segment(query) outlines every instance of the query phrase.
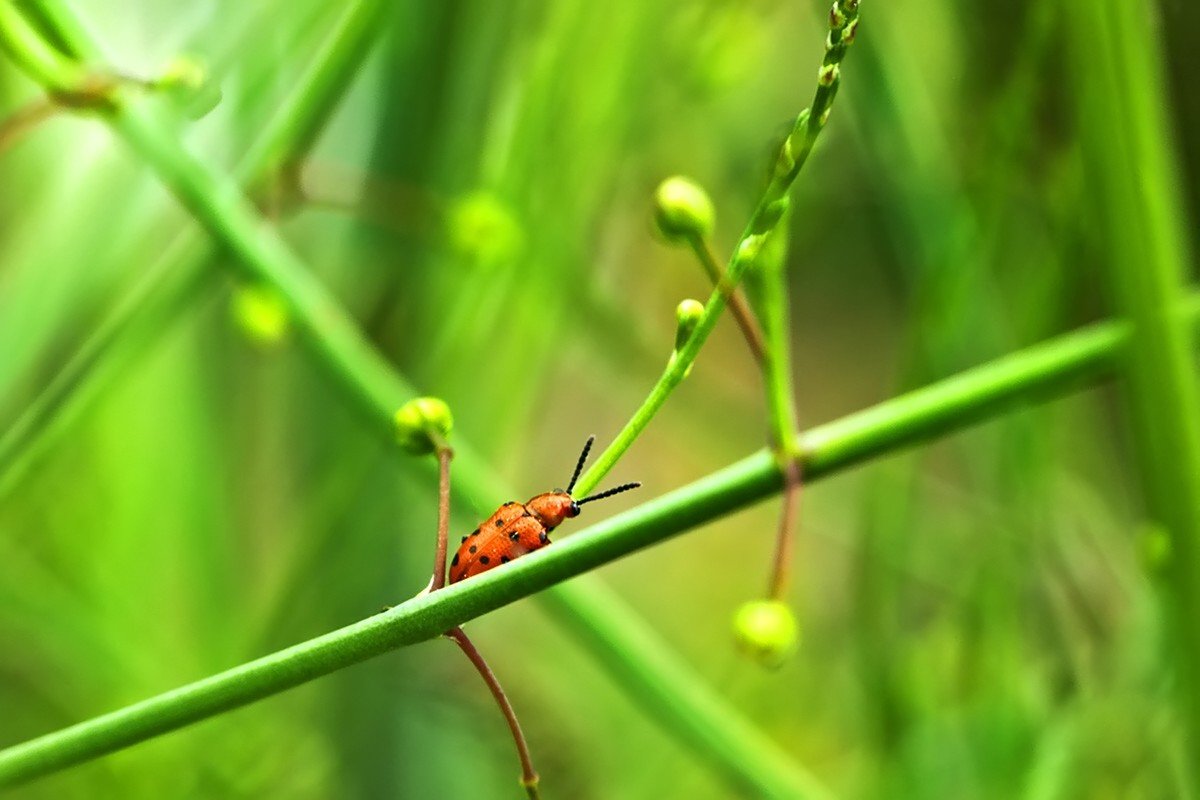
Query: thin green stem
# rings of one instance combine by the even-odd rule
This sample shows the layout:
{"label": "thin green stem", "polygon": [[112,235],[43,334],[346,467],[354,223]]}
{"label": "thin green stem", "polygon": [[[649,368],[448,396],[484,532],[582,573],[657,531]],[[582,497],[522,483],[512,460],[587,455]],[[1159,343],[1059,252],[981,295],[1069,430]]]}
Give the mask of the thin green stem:
{"label": "thin green stem", "polygon": [[470,661],[484,681],[506,720],[518,754],[522,769],[521,784],[526,790],[530,800],[538,800],[538,790],[539,776],[534,768],[527,742],[513,707],[497,678],[486,661],[461,627],[456,627],[444,634],[455,642]]}
{"label": "thin green stem", "polygon": [[[763,337],[758,325],[740,289],[735,288],[727,293],[726,300],[753,357],[760,366],[764,363],[764,352]],[[688,245],[704,270],[714,290],[725,285],[724,274],[707,240],[697,235],[687,236]]]}
{"label": "thin green stem", "polygon": [[686,344],[673,355],[663,373],[646,398],[627,423],[579,481],[577,493],[584,496],[593,490],[636,440],[690,370],[726,304],[726,298],[734,293],[749,269],[756,264],[769,237],[787,210],[787,194],[804,165],[826,121],[840,81],[839,66],[854,36],[858,22],[858,0],[835,0],[831,13],[830,28],[824,60],[818,75],[818,85],[811,110],[806,109],[798,116],[792,131],[781,147],[772,175],[738,243],[722,280],[710,295],[703,314]]}
{"label": "thin green stem", "polygon": [[[783,483],[772,453],[765,449],[733,465],[506,565],[433,593],[424,594],[376,616],[186,686],[0,752],[0,786],[13,785],[122,748],[287,689],[387,651],[428,639],[502,606],[752,504],[778,491]],[[1132,331],[1126,322],[1108,322],[1081,329],[808,431],[798,440],[807,479],[812,482],[898,450],[994,416],[1015,405],[1044,401],[1111,376],[1120,358],[1126,354]],[[779,787],[807,785],[808,777],[796,784],[795,768],[782,774],[768,758],[739,771],[741,778],[774,787],[767,795],[811,796],[799,787],[788,795]],[[707,730],[706,753],[743,753],[740,727]],[[1194,329],[1200,318],[1200,295],[1193,295],[1180,311]],[[719,759],[725,769],[736,769],[727,757]],[[643,666],[653,672],[659,662],[650,659]],[[560,591],[556,603],[571,596]],[[597,622],[595,636],[605,638]]]}
{"label": "thin green stem", "polygon": [[792,568],[796,522],[799,512],[802,472],[792,438],[792,431],[800,429],[795,403],[790,334],[791,329],[788,311],[786,258],[788,238],[786,211],[782,221],[767,241],[756,278],[758,305],[765,335],[766,353],[763,369],[769,429],[769,446],[776,456],[784,481],[783,496],[767,593],[768,598],[781,601],[787,596]]}
{"label": "thin green stem", "polygon": [[45,40],[32,26],[13,0],[4,0],[0,5],[0,46],[31,78],[54,94],[71,95],[82,89],[87,81],[87,73],[77,64],[64,56],[48,44]]}

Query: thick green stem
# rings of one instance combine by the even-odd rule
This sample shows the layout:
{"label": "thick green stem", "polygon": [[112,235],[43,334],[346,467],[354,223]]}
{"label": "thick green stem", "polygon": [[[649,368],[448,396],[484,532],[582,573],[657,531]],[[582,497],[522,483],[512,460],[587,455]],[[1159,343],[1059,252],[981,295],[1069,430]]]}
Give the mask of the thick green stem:
{"label": "thick green stem", "polygon": [[[1164,110],[1169,93],[1163,71],[1158,32],[1152,28],[1150,8],[1120,0],[1079,0],[1070,17],[1077,91],[1084,148],[1108,254],[1107,263],[1116,300],[1133,324],[1133,339],[1123,362],[1149,516],[1171,535],[1172,553],[1168,571],[1167,619],[1175,634],[1168,639],[1185,736],[1185,756],[1194,780],[1200,759],[1200,392],[1191,349],[1191,331],[1177,310],[1186,293],[1185,279],[1193,263],[1189,245],[1190,221],[1176,180],[1182,168],[1174,153],[1171,125]],[[1107,120],[1099,128],[1092,120]]]}
{"label": "thick green stem", "polygon": [[[0,786],[11,785],[108,753],[287,689],[400,646],[427,640],[468,620],[763,499],[780,489],[781,477],[773,455],[765,449],[736,464],[488,573],[410,600],[382,614],[189,685],[0,752]],[[1092,326],[1027,349],[807,432],[799,442],[808,481],[821,479],[866,461],[996,415],[1017,403],[1030,403],[1066,393],[1111,374],[1132,336],[1128,323],[1111,322]],[[761,760],[739,773],[741,780],[757,781],[767,796],[810,797],[807,777],[797,783],[795,768],[782,772],[772,760]],[[708,753],[729,755],[755,749],[742,738],[743,730],[737,725],[694,734]],[[1181,312],[1193,327],[1200,318],[1200,297],[1193,296]],[[737,769],[726,756],[718,761],[724,769]],[[655,670],[659,661],[648,661],[636,667]],[[602,626],[596,623],[596,636],[604,637]],[[779,787],[795,786],[790,796]],[[649,682],[638,687],[653,691]]]}

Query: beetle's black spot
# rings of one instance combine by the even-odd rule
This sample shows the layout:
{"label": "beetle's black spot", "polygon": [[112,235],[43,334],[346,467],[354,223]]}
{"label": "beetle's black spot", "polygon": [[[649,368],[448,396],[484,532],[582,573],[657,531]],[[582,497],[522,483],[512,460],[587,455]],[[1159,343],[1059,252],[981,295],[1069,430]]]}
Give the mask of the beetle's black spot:
{"label": "beetle's black spot", "polygon": [[451,566],[457,566],[459,561],[459,557],[457,553],[456,553],[453,558],[451,562]]}
{"label": "beetle's black spot", "polygon": [[488,564],[490,560],[488,556],[484,555],[480,556],[479,560],[481,564],[486,565]]}
{"label": "beetle's black spot", "polygon": [[477,528],[473,530],[469,536],[473,536],[479,534],[480,530],[478,527]]}
{"label": "beetle's black spot", "polygon": [[511,532],[508,537],[514,542],[519,541],[520,537],[520,533],[516,531]]}
{"label": "beetle's black spot", "polygon": [[477,547],[473,544],[469,549],[469,553],[473,554],[477,552]]}
{"label": "beetle's black spot", "polygon": [[507,556],[501,556],[501,563],[508,563],[511,559]]}
{"label": "beetle's black spot", "polygon": [[469,537],[467,536],[463,536],[461,540],[461,542],[466,542]]}
{"label": "beetle's black spot", "polygon": [[515,501],[509,501],[504,503],[504,507],[509,507],[517,504],[516,503]]}
{"label": "beetle's black spot", "polygon": [[543,544],[549,543],[549,537],[547,531],[542,531],[539,537],[539,541]]}
{"label": "beetle's black spot", "polygon": [[495,522],[495,526],[498,528],[503,526],[504,522],[503,520],[499,519],[498,518]]}

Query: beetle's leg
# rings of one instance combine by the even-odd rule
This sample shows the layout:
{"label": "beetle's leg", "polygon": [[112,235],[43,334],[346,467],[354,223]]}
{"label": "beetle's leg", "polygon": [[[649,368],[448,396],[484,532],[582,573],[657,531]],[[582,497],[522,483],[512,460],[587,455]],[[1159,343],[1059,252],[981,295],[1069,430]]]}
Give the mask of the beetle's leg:
{"label": "beetle's leg", "polygon": [[527,743],[514,710],[498,680],[480,653],[465,633],[461,627],[455,627],[444,635],[454,640],[476,669],[487,685],[507,722],[515,744],[521,764],[522,772],[521,782],[528,794],[530,800],[539,800],[538,776],[533,767]]}

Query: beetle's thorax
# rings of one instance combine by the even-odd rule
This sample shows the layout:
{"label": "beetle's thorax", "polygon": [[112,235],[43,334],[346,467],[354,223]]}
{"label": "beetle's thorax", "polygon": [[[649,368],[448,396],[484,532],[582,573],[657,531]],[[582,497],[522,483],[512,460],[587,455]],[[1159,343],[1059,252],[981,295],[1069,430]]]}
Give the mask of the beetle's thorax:
{"label": "beetle's thorax", "polygon": [[548,529],[552,529],[558,526],[564,519],[577,516],[580,509],[571,496],[564,492],[556,491],[537,495],[529,500],[524,506]]}

